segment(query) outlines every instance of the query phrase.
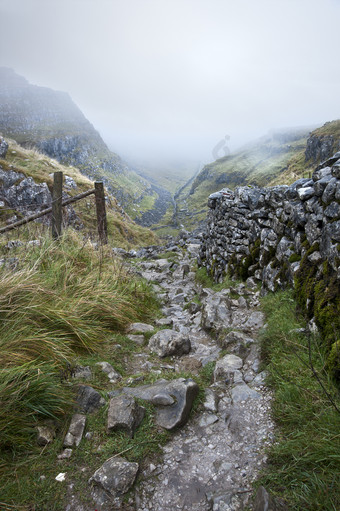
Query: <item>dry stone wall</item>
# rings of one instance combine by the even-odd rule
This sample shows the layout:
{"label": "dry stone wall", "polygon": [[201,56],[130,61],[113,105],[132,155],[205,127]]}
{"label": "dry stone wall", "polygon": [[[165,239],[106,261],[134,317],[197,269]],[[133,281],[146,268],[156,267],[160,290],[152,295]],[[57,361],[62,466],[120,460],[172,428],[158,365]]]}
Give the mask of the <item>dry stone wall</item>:
{"label": "dry stone wall", "polygon": [[224,189],[210,196],[208,203],[210,210],[208,214],[207,229],[200,250],[198,261],[199,265],[204,265],[216,281],[221,281],[226,273],[245,279],[251,277],[262,283],[262,291],[275,290],[288,284],[293,284],[296,279],[307,266],[313,268],[313,276],[322,277],[326,271],[338,280],[340,276],[340,151],[317,167],[310,179],[300,179],[290,186],[277,186],[268,188],[250,187],[239,187],[234,190]]}

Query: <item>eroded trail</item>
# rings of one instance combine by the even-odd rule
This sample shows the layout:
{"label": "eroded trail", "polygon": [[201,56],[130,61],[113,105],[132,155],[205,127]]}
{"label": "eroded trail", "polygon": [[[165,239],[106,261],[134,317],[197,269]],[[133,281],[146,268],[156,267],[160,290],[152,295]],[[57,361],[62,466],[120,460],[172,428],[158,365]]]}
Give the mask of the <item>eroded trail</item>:
{"label": "eroded trail", "polygon": [[173,357],[171,367],[176,371],[189,369],[193,371],[211,362],[216,362],[213,381],[205,391],[205,399],[202,410],[174,435],[173,439],[164,448],[164,454],[157,464],[151,463],[144,472],[135,492],[135,509],[142,511],[190,510],[195,511],[238,511],[251,504],[252,489],[251,484],[265,460],[264,447],[273,441],[273,424],[270,417],[270,406],[271,396],[264,384],[264,373],[260,373],[259,348],[256,338],[258,331],[263,325],[263,315],[259,310],[258,291],[252,281],[218,292],[203,288],[195,282],[195,274],[189,270],[194,261],[197,246],[192,244],[187,246],[186,256],[181,260],[175,271],[171,271],[166,260],[141,263],[141,270],[144,277],[157,283],[157,290],[164,303],[163,311],[166,318],[163,324],[189,338],[191,343],[191,350],[189,354]]}

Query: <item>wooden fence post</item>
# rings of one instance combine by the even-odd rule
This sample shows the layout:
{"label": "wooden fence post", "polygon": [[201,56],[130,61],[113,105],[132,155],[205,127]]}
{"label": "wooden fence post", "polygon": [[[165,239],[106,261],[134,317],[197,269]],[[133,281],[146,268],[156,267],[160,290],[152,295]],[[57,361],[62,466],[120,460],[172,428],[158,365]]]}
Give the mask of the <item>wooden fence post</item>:
{"label": "wooden fence post", "polygon": [[105,199],[103,182],[95,182],[95,196],[97,219],[99,239],[101,244],[107,244],[108,241],[107,236],[107,222],[105,204]]}
{"label": "wooden fence post", "polygon": [[63,173],[60,171],[54,173],[54,178],[52,196],[52,238],[57,239],[60,237],[62,228],[62,195]]}

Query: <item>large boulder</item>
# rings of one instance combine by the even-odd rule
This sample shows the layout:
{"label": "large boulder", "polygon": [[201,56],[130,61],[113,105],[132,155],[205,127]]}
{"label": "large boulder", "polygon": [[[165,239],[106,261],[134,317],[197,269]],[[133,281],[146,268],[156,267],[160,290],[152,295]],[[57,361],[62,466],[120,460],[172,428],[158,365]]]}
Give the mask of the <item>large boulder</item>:
{"label": "large boulder", "polygon": [[109,433],[116,430],[123,430],[132,438],[136,430],[144,418],[145,408],[137,404],[132,396],[122,394],[112,398],[109,403],[107,429]]}
{"label": "large boulder", "polygon": [[123,392],[136,397],[153,403],[156,407],[155,420],[156,424],[168,430],[184,425],[188,420],[193,402],[198,393],[199,387],[193,380],[189,379],[180,378],[172,381],[160,380],[152,385],[148,385],[132,388],[124,388]]}
{"label": "large boulder", "polygon": [[148,346],[149,346],[150,351],[155,353],[161,358],[174,355],[179,356],[189,353],[191,346],[190,340],[188,334],[180,333],[174,330],[166,329],[158,332],[150,338]]}

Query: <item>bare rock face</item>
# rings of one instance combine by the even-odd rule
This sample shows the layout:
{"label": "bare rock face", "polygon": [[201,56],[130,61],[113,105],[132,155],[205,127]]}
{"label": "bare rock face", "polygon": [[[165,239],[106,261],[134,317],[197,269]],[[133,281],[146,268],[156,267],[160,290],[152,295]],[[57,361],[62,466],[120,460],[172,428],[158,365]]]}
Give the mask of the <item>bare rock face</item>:
{"label": "bare rock face", "polygon": [[64,447],[71,447],[79,445],[82,438],[85,427],[86,421],[86,416],[82,414],[74,414],[71,421],[68,432],[65,437],[64,442]]}
{"label": "bare rock face", "polygon": [[156,424],[168,430],[171,430],[177,427],[182,426],[187,422],[194,399],[198,393],[199,387],[193,380],[189,379],[180,378],[172,381],[161,380],[152,385],[148,385],[132,388],[125,388],[122,390],[126,393],[153,403],[156,407],[156,411],[155,420]]}
{"label": "bare rock face", "polygon": [[127,492],[131,488],[134,483],[139,467],[138,463],[131,463],[120,457],[113,457],[105,462],[93,475],[89,480],[89,483],[93,483],[110,494],[114,498],[119,497]]}
{"label": "bare rock face", "polygon": [[191,346],[189,336],[178,332],[174,330],[166,329],[158,332],[150,338],[149,343],[149,347],[150,351],[156,353],[161,358],[174,355],[179,356],[189,353]]}
{"label": "bare rock face", "polygon": [[109,404],[107,428],[109,433],[116,430],[123,430],[132,438],[136,430],[144,418],[145,408],[136,403],[133,397],[122,394],[111,399]]}

